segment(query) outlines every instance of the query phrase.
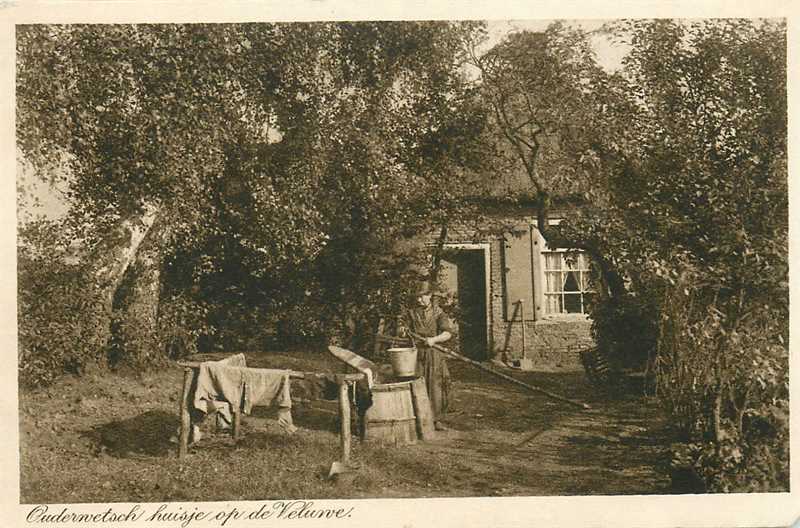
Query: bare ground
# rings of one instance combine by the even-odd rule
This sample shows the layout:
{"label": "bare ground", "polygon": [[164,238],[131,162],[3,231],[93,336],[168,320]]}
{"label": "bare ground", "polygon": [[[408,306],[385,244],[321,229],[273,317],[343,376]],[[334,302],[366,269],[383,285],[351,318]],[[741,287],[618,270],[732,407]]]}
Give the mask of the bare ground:
{"label": "bare ground", "polygon": [[[528,392],[466,365],[451,362],[454,383],[448,429],[435,441],[411,446],[383,448],[353,440],[353,461],[359,468],[337,482],[326,479],[331,462],[339,459],[335,403],[323,401],[296,404],[293,412],[298,431],[290,435],[277,426],[269,410],[260,408],[244,421],[244,438],[236,445],[226,434],[210,432],[183,461],[176,458],[176,446],[169,441],[178,424],[178,400],[183,371],[176,367],[140,374],[94,372],[80,378],[66,377],[47,389],[20,392],[20,441],[21,501],[25,503],[134,502],[250,500],[285,498],[337,498],[626,494],[670,493],[668,475],[662,470],[669,439],[654,404],[636,396],[614,397],[599,394],[587,384],[582,372],[511,372],[516,378],[591,404],[591,410],[584,410]],[[248,364],[305,370],[341,370],[325,354],[300,352],[248,357]]]}

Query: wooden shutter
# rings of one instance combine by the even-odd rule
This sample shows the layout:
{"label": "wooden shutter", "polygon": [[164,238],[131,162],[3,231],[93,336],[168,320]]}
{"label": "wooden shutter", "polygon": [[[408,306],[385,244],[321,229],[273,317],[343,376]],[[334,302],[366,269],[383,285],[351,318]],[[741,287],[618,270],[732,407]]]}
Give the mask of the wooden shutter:
{"label": "wooden shutter", "polygon": [[504,247],[505,285],[506,320],[510,320],[513,316],[516,320],[520,320],[518,302],[521,298],[525,320],[534,320],[532,253],[531,228],[526,224],[516,228],[513,233],[506,233]]}
{"label": "wooden shutter", "polygon": [[545,314],[544,308],[545,302],[544,290],[546,283],[543,282],[544,276],[542,251],[545,249],[545,241],[537,227],[532,227],[532,246],[531,257],[532,263],[533,289],[535,309],[532,318],[536,320],[541,320]]}

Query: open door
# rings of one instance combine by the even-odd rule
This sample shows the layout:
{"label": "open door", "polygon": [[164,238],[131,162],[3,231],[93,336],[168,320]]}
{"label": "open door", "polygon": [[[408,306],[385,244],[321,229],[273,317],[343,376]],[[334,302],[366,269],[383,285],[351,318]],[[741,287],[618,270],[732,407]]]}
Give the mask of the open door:
{"label": "open door", "polygon": [[479,361],[488,359],[487,335],[486,274],[486,264],[484,251],[480,249],[446,248],[441,260],[440,279],[443,292],[454,305],[456,316],[454,321],[458,327],[457,341],[449,344],[454,348],[458,348],[461,354]]}

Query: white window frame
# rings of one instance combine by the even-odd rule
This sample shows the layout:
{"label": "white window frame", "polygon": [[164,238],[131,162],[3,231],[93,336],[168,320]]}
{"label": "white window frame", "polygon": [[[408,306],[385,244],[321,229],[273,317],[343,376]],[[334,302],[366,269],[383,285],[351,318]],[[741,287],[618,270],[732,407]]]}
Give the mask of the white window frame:
{"label": "white window frame", "polygon": [[[583,287],[584,280],[583,275],[592,273],[590,267],[582,268],[578,267],[571,269],[567,267],[566,256],[570,254],[577,255],[583,255],[583,258],[588,260],[590,256],[584,251],[559,248],[550,250],[542,250],[541,255],[543,280],[542,285],[544,300],[544,307],[545,317],[562,317],[587,316],[585,294],[595,292],[590,289],[584,290]],[[560,272],[562,273],[566,271],[573,271],[578,272],[579,284],[579,290],[576,292],[565,292],[563,289],[563,280],[559,291],[548,291],[547,288],[548,283],[547,278],[547,273]],[[548,302],[548,298],[557,295],[561,296],[561,305],[562,310],[566,304],[565,299],[567,295],[579,297],[580,301],[581,312],[561,312],[555,313],[547,312]],[[557,270],[547,268],[547,255],[559,255],[561,260],[561,268]]]}
{"label": "white window frame", "polygon": [[[538,319],[543,321],[552,320],[562,320],[584,321],[589,319],[589,315],[585,309],[584,293],[593,291],[593,290],[580,291],[582,313],[547,313],[547,305],[546,300],[547,294],[546,287],[547,283],[546,276],[546,253],[582,253],[586,255],[585,251],[574,249],[559,248],[549,249],[544,238],[538,228],[538,222],[534,219],[531,224],[535,234],[534,243],[539,249],[532,255],[536,260],[533,265],[534,273],[534,297]],[[558,225],[564,219],[558,218],[548,220],[548,225]]]}

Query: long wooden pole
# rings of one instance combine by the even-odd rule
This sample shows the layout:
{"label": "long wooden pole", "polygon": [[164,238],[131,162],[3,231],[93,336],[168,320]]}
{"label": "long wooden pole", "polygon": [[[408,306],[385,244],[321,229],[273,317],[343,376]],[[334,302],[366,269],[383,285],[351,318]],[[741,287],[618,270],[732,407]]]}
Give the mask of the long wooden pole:
{"label": "long wooden pole", "polygon": [[[456,353],[437,344],[433,344],[433,348],[455,359],[472,365],[480,369],[512,383],[525,388],[534,392],[542,394],[552,399],[570,404],[585,409],[591,408],[588,404],[567,398],[538,387],[523,382],[512,377],[497,371],[479,362]],[[408,332],[411,336],[424,342],[424,338],[412,332]]]}
{"label": "long wooden pole", "polygon": [[524,308],[524,303],[521,298],[518,302],[520,307],[521,319],[522,343],[522,357],[526,359],[526,328]]}

